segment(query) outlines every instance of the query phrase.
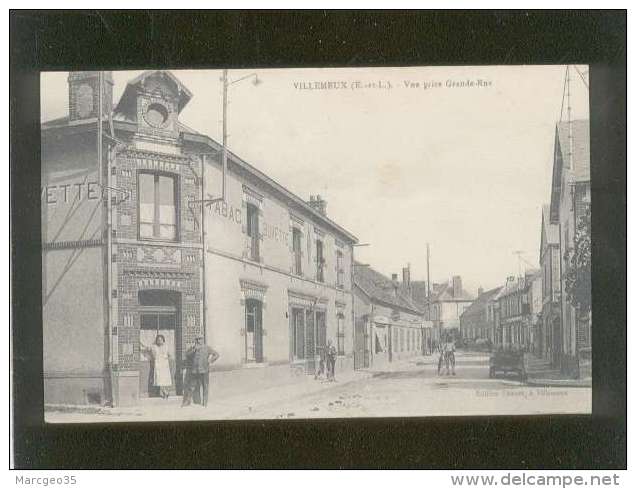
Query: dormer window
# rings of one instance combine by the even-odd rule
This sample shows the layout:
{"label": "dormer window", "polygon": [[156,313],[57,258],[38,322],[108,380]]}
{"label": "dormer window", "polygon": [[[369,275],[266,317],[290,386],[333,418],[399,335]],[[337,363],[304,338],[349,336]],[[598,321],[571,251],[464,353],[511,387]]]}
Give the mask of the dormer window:
{"label": "dormer window", "polygon": [[114,111],[117,116],[137,123],[139,134],[153,137],[172,138],[178,137],[178,117],[193,95],[177,78],[168,71],[147,71],[129,82],[126,87]]}

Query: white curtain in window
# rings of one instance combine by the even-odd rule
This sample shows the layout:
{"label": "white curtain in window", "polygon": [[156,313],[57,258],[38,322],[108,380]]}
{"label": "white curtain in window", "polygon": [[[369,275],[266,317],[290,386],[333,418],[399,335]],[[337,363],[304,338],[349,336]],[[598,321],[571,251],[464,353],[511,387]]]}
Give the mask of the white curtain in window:
{"label": "white curtain in window", "polygon": [[154,179],[154,175],[143,173],[139,175],[139,207],[140,229],[140,233],[142,237],[153,237],[154,208],[155,194]]}
{"label": "white curtain in window", "polygon": [[174,182],[173,178],[165,176],[159,176],[158,182],[159,200],[159,212],[160,238],[173,239],[176,237],[176,213],[174,189]]}

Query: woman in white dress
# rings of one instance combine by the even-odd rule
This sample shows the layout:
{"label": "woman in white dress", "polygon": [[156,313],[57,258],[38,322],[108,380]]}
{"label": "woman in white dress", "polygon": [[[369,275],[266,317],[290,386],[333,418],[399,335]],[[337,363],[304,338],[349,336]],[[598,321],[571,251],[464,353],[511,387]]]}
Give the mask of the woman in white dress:
{"label": "woman in white dress", "polygon": [[149,347],[142,344],[142,349],[151,355],[153,364],[153,385],[159,389],[160,396],[165,399],[168,399],[169,395],[169,389],[172,385],[172,377],[170,367],[171,356],[165,344],[165,337],[159,333],[156,338],[154,344]]}

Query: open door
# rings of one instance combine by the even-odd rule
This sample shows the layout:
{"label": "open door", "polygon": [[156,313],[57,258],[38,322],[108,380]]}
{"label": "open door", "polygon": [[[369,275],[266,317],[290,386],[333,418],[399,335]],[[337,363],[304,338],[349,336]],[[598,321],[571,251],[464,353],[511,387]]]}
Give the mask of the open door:
{"label": "open door", "polygon": [[[140,344],[148,346],[154,344],[158,335],[162,335],[165,339],[165,343],[172,359],[170,366],[172,378],[172,385],[169,391],[171,395],[182,395],[182,380],[180,375],[182,362],[181,355],[180,300],[180,293],[158,290],[139,291],[140,337],[139,335]],[[140,357],[140,397],[159,397],[159,390],[154,385],[154,369],[151,355],[142,353]]]}

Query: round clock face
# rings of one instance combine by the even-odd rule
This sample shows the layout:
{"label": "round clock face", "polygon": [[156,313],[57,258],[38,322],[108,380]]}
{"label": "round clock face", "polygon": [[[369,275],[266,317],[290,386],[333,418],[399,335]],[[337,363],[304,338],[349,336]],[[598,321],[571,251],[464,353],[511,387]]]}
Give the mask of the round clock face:
{"label": "round clock face", "polygon": [[77,111],[79,116],[83,118],[89,116],[93,111],[93,90],[91,86],[84,84],[80,86],[79,85],[76,98],[77,104]]}
{"label": "round clock face", "polygon": [[148,106],[144,115],[144,118],[149,125],[156,128],[162,128],[166,126],[169,120],[169,114],[168,110],[164,105],[157,103],[153,103]]}

